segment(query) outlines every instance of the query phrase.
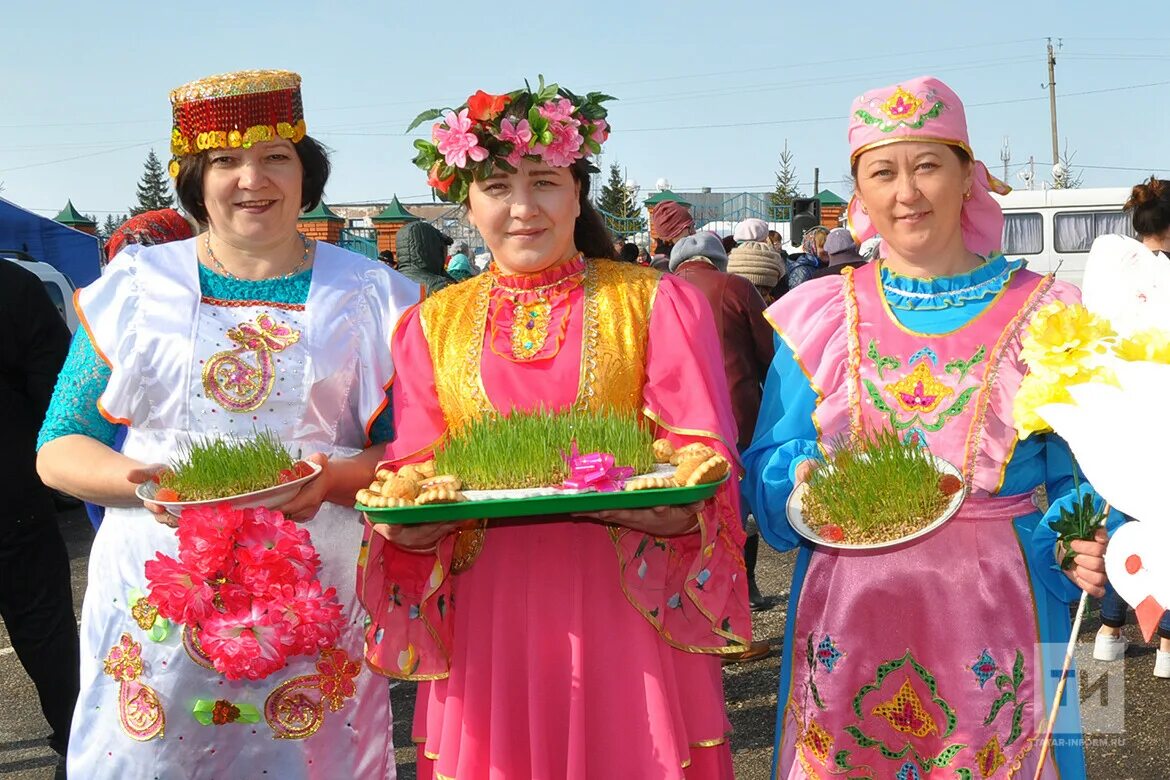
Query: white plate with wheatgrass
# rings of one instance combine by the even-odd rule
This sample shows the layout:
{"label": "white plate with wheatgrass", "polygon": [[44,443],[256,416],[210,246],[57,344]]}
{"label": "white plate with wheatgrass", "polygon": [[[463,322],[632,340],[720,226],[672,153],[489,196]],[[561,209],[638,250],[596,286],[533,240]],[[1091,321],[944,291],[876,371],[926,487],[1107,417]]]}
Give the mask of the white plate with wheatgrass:
{"label": "white plate with wheatgrass", "polygon": [[179,517],[184,509],[228,502],[233,508],[278,507],[292,498],[302,486],[320,475],[321,465],[292,457],[274,433],[267,430],[250,439],[209,439],[184,445],[168,468],[138,487],[135,492],[140,499],[161,505],[173,516]]}
{"label": "white plate with wheatgrass", "polygon": [[799,535],[819,546],[847,550],[875,550],[901,545],[929,534],[956,514],[966,495],[961,472],[952,464],[915,443],[904,442],[894,431],[883,430],[835,443],[823,464],[818,466],[807,480],[793,489],[786,506],[787,519]]}

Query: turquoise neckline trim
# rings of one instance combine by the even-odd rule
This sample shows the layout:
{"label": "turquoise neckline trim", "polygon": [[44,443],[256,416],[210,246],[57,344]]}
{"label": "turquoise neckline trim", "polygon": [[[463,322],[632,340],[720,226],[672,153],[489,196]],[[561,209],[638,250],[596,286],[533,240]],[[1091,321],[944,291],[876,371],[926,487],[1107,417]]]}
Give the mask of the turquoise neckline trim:
{"label": "turquoise neckline trim", "polygon": [[1024,260],[1008,260],[1004,255],[997,255],[968,273],[951,276],[924,278],[904,276],[881,267],[881,284],[886,298],[891,308],[907,310],[936,310],[971,302],[983,301],[999,293],[1010,282],[1013,275],[1024,266]]}
{"label": "turquoise neckline trim", "polygon": [[307,269],[291,277],[261,280],[248,280],[228,278],[199,263],[199,280],[201,293],[206,296],[223,300],[262,300],[275,303],[296,304],[303,304],[307,301],[312,274],[312,269]]}

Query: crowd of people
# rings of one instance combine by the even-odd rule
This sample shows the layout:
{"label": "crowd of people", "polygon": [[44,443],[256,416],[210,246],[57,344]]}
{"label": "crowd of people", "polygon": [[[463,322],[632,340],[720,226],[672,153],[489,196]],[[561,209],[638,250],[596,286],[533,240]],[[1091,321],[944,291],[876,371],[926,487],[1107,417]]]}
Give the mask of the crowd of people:
{"label": "crowd of people", "polygon": [[[298,233],[297,216],[318,206],[330,172],[327,152],[309,133],[296,73],[251,70],[202,79],[173,90],[172,172],[179,201],[196,230],[175,213],[144,218],[116,234],[103,275],[76,297],[83,325],[69,347],[34,294],[3,283],[24,341],[3,341],[3,362],[24,372],[10,402],[44,424],[19,433],[26,473],[6,535],[3,616],[54,732],[50,742],[73,778],[394,778],[390,679],[418,683],[411,735],[420,778],[640,778],[702,780],[734,776],[721,664],[755,660],[771,649],[752,640],[751,612],[775,606],[755,582],[760,542],[797,553],[782,647],[773,777],[921,778],[934,769],[959,778],[1086,776],[1076,705],[1061,709],[1052,750],[1041,749],[1055,681],[1036,675],[1038,646],[1069,639],[1069,603],[1106,593],[1106,532],[1064,545],[1048,522],[1092,492],[1054,434],[1017,441],[1011,404],[1026,371],[1019,334],[1044,304],[1079,301],[1079,291],[999,252],[1004,218],[991,193],[1003,189],[971,149],[963,103],[945,83],[927,76],[864,92],[853,103],[847,132],[855,187],[846,227],[815,227],[796,237],[798,253],[761,219],[744,219],[729,237],[698,230],[684,204],[662,202],[651,216],[652,253],[611,233],[589,199],[593,157],[610,134],[604,95],[580,96],[552,85],[473,95],[463,107],[440,113],[416,160],[438,197],[463,207],[492,259],[481,271],[468,248],[424,221],[405,224],[380,264]],[[246,437],[267,428],[321,470],[278,510],[307,530],[320,559],[320,579],[341,602],[344,630],[320,656],[298,656],[264,679],[226,679],[209,664],[191,628],[165,621],[146,596],[148,561],[181,553],[173,516],[135,493],[194,437]],[[701,442],[733,463],[733,476],[705,503],[534,518],[414,525],[369,524],[351,507],[376,470],[424,463],[451,433],[483,417],[544,409],[628,412],[677,447]],[[795,486],[809,479],[829,442],[884,426],[900,431],[960,468],[967,491],[958,515],[922,539],[881,551],[840,551],[808,543],[787,523],[785,505]],[[67,562],[41,483],[103,509],[91,553],[79,638],[72,622]],[[1134,222],[1147,244],[1164,253],[1170,233],[1170,187],[1156,180],[1135,189]],[[1124,608],[1113,595],[1097,650],[1119,659]],[[63,574],[36,596],[27,593],[32,571]],[[1170,631],[1164,631],[1155,674],[1170,677]],[[238,627],[261,636],[262,621]]]}

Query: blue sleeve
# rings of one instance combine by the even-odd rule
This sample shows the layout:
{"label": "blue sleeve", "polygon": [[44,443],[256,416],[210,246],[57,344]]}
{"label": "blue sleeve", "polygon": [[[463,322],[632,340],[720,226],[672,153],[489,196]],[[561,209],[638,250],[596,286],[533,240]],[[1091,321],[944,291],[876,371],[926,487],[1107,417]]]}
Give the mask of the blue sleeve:
{"label": "blue sleeve", "polygon": [[743,455],[745,477],[741,487],[745,501],[751,508],[766,541],[780,551],[796,548],[802,539],[790,526],[786,517],[785,505],[793,488],[795,467],[805,460],[820,457],[817,433],[813,420],[817,396],[788,345],[777,338],[775,356],[768,372],[754,440]]}
{"label": "blue sleeve", "polygon": [[[1049,523],[1059,519],[1061,510],[1069,510],[1084,493],[1092,496],[1095,507],[1099,510],[1105,506],[1104,500],[1092,489],[1074,462],[1068,445],[1055,434],[1046,434],[1045,439],[1045,462],[1046,472],[1045,485],[1049,506],[1031,534],[1029,552],[1036,564],[1034,568],[1044,584],[1059,600],[1072,603],[1079,599],[1081,591],[1063,572],[1055,554],[1055,546],[1059,536]],[[1126,519],[1120,512],[1110,511],[1105,527],[1111,533]]]}
{"label": "blue sleeve", "polygon": [[99,411],[98,400],[108,385],[111,374],[110,368],[97,353],[87,332],[81,328],[75,334],[67,357],[57,380],[44,423],[38,436],[37,449],[52,440],[71,434],[84,435],[113,447],[118,426],[104,418]]}
{"label": "blue sleeve", "polygon": [[372,444],[386,444],[393,440],[394,436],[392,387],[386,390],[387,403],[385,407],[376,417],[370,429],[369,437]]}

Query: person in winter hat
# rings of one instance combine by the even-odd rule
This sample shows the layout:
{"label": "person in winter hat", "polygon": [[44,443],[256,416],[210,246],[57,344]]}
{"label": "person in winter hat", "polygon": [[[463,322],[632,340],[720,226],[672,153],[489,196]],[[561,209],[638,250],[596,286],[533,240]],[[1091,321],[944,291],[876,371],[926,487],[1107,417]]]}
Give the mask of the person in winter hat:
{"label": "person in winter hat", "polygon": [[426,294],[430,295],[457,281],[444,270],[447,248],[454,241],[427,222],[413,222],[404,226],[397,235],[397,255],[398,271],[425,288]]}
{"label": "person in winter hat", "polygon": [[734,236],[739,243],[728,255],[728,272],[744,277],[754,285],[764,300],[770,304],[781,292],[777,289],[786,272],[781,255],[772,248],[768,240],[768,226],[762,219],[750,218],[739,223],[735,228]]}

